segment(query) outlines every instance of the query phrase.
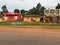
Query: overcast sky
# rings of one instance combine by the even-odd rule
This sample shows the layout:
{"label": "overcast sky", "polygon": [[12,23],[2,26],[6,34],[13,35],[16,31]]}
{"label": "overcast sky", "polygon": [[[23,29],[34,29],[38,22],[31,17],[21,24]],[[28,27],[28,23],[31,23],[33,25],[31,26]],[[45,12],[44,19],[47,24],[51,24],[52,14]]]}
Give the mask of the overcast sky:
{"label": "overcast sky", "polygon": [[58,4],[56,3],[60,3],[60,0],[0,0],[0,10],[1,12],[1,7],[4,5],[6,5],[8,10],[10,11],[14,11],[14,9],[21,9],[19,10],[23,9],[27,10],[33,8],[34,7],[40,2],[42,6],[46,7],[47,8],[53,8]]}

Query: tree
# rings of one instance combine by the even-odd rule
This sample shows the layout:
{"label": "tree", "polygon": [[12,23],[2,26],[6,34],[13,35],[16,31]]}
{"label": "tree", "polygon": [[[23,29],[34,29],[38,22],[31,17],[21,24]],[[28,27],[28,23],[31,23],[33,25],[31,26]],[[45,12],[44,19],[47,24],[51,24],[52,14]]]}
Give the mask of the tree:
{"label": "tree", "polygon": [[41,8],[41,4],[39,2],[36,7],[37,10],[40,10]]}
{"label": "tree", "polygon": [[2,8],[3,12],[8,12],[6,5],[3,5]]}
{"label": "tree", "polygon": [[28,15],[28,11],[25,11],[25,15]]}
{"label": "tree", "polygon": [[19,9],[14,9],[15,14],[16,13],[20,13]]}
{"label": "tree", "polygon": [[39,2],[36,7],[33,7],[33,8],[29,10],[29,14],[32,14],[39,15],[41,10],[41,4]]}
{"label": "tree", "polygon": [[22,16],[23,15],[25,15],[25,10],[23,8],[21,11]]}
{"label": "tree", "polygon": [[60,9],[60,5],[59,2],[55,8],[56,9]]}
{"label": "tree", "polygon": [[36,14],[36,9],[37,8],[33,7],[32,12],[34,14]]}
{"label": "tree", "polygon": [[43,20],[44,16],[44,11],[45,7],[43,6],[41,7],[40,16],[40,21],[43,22],[44,18]]}
{"label": "tree", "polygon": [[29,14],[36,14],[36,8],[34,6],[33,8],[29,10]]}
{"label": "tree", "polygon": [[44,15],[44,11],[45,7],[43,6],[42,5],[40,14],[43,16]]}
{"label": "tree", "polygon": [[40,5],[42,4],[38,3],[36,7],[34,7],[28,11],[28,14],[40,15],[44,15],[44,9],[46,8]]}
{"label": "tree", "polygon": [[41,4],[39,2],[36,7],[36,14],[39,15],[41,10]]}

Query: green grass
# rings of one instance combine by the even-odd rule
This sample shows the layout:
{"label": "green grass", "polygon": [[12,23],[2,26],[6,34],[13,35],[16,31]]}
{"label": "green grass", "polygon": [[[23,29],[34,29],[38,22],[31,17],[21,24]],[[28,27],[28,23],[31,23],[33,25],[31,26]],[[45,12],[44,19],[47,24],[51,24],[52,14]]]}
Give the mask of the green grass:
{"label": "green grass", "polygon": [[[8,26],[6,25],[12,26],[12,22],[16,22],[14,23],[21,22],[23,24],[20,25],[15,25],[18,26],[60,26],[60,23],[54,24],[50,23],[52,24],[47,23],[43,23],[37,22],[23,22],[22,20],[18,21],[19,20],[15,21],[8,21],[0,22],[0,26],[1,25],[5,26],[3,25]],[[15,26],[14,24],[13,26]]]}
{"label": "green grass", "polygon": [[0,22],[0,25],[12,25],[12,22],[23,22],[18,20],[13,21],[9,20],[11,21],[6,21]]}
{"label": "green grass", "polygon": [[43,23],[26,23],[22,25],[25,26],[60,26],[60,22],[59,24],[55,24]]}

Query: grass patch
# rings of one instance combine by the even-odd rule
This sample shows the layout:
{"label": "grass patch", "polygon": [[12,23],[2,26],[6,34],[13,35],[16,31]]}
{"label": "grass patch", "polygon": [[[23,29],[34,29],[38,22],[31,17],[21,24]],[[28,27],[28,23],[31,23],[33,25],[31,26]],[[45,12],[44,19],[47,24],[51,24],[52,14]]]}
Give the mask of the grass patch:
{"label": "grass patch", "polygon": [[[13,22],[17,23],[18,21],[20,23],[21,21],[21,25],[19,24],[15,26],[59,26],[60,26],[60,23],[52,24],[54,23],[46,23],[34,22],[24,22],[21,20],[17,20],[13,21],[7,21],[0,22],[0,25],[3,25],[8,26],[6,25],[12,26],[12,23]],[[16,25],[13,25],[14,26]]]}
{"label": "grass patch", "polygon": [[23,22],[20,20],[14,20],[16,21],[8,20],[10,21],[6,21],[0,22],[0,25],[12,25],[12,22]]}
{"label": "grass patch", "polygon": [[47,23],[36,23],[32,22],[34,23],[24,23],[23,26],[60,26],[60,23],[56,24],[52,24],[51,22],[51,24]]}

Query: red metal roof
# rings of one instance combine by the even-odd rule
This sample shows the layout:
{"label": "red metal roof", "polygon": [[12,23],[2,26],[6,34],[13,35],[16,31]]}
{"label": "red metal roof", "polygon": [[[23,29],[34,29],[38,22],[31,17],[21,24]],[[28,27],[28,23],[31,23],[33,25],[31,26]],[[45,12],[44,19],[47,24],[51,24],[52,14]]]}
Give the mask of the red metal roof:
{"label": "red metal roof", "polygon": [[3,15],[22,15],[20,13],[10,12],[6,13],[3,13]]}

